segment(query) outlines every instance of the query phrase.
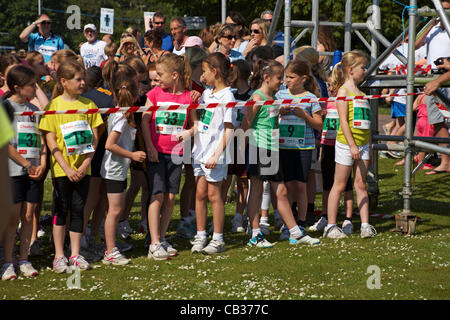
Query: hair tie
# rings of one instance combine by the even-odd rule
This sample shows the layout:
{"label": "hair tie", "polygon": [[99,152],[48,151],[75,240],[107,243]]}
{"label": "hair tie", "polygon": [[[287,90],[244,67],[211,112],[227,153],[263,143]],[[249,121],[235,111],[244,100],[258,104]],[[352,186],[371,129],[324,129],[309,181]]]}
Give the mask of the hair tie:
{"label": "hair tie", "polygon": [[120,88],[123,89],[127,89],[127,87],[128,86],[124,85]]}
{"label": "hair tie", "polygon": [[230,68],[233,68],[233,64],[230,64]]}

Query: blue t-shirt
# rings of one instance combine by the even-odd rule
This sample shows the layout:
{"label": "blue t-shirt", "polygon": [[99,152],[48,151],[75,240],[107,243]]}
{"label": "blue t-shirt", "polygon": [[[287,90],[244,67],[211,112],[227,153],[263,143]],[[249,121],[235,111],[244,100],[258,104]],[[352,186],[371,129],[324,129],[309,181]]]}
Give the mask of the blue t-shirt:
{"label": "blue t-shirt", "polygon": [[45,39],[41,34],[37,33],[30,34],[28,43],[29,51],[37,51],[42,54],[44,58],[44,62],[46,63],[50,61],[52,56],[56,51],[64,49],[64,44],[62,38],[52,33],[49,37]]}

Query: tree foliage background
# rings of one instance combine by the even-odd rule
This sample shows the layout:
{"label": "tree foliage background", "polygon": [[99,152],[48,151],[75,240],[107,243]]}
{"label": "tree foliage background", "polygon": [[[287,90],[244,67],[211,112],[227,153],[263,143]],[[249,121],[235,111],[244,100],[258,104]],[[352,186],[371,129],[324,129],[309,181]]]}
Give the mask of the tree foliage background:
{"label": "tree foliage background", "polygon": [[[143,11],[162,11],[167,17],[166,29],[168,29],[168,21],[175,16],[206,16],[208,26],[221,21],[221,0],[174,0],[170,1],[148,0],[41,0],[42,12],[50,16],[52,20],[52,30],[57,34],[61,35],[65,43],[71,48],[77,50],[79,43],[85,41],[82,30],[69,30],[65,24],[70,14],[65,13],[68,6],[75,4],[81,8],[81,28],[88,23],[94,23],[99,29],[100,8],[113,8],[115,17],[114,24],[114,38],[118,39],[122,31],[132,24],[144,31],[143,18]],[[9,45],[18,48],[27,48],[26,44],[20,42],[19,34],[26,26],[37,18],[38,8],[38,0],[0,0],[0,45]],[[397,37],[402,30],[402,13],[403,7],[391,0],[380,0],[382,24],[382,33],[391,41]],[[227,11],[240,11],[248,23],[259,16],[262,11],[269,9],[274,10],[276,1],[262,0],[227,0]],[[319,13],[327,16],[330,21],[344,21],[345,11],[345,0],[319,0]],[[291,18],[295,20],[311,20],[311,12],[312,4],[311,0],[293,0]],[[365,22],[368,17],[366,10],[373,2],[369,0],[353,0],[353,7],[352,18],[353,22]],[[335,28],[333,33],[341,50],[343,48],[343,28]],[[360,40],[353,34],[352,46],[359,48],[364,48]],[[433,7],[431,0],[420,0],[419,7],[426,6]],[[297,45],[309,44],[310,40],[309,33]],[[278,30],[283,30],[283,9],[278,24]],[[302,29],[299,28],[292,28],[291,33],[294,38]],[[361,31],[368,41],[370,37],[368,31]],[[405,25],[407,24],[408,16],[405,11]],[[189,33],[195,35],[200,31],[194,30]],[[401,0],[404,4],[409,4],[409,0]]]}

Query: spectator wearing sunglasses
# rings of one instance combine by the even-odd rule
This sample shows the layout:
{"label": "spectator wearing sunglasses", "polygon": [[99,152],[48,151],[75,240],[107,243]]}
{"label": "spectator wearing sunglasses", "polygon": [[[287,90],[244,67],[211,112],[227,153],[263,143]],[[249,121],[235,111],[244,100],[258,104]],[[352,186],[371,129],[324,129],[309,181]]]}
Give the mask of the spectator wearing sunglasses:
{"label": "spectator wearing sunglasses", "polygon": [[261,19],[254,19],[250,25],[251,38],[246,47],[243,54],[246,57],[248,53],[257,47],[262,46],[267,44],[267,38],[269,30],[269,24]]}
{"label": "spectator wearing sunglasses", "polygon": [[226,24],[231,24],[234,28],[236,39],[233,49],[243,54],[248,42],[246,35],[248,35],[248,27],[246,27],[246,21],[244,17],[238,12],[234,11],[230,11],[226,19]]}
{"label": "spectator wearing sunglasses", "polygon": [[231,24],[223,24],[218,31],[217,36],[215,40],[218,46],[215,52],[220,52],[230,59],[230,63],[240,59],[244,60],[244,56],[238,51],[233,49],[236,41],[236,38],[234,28]]}
{"label": "spectator wearing sunglasses", "polygon": [[[46,63],[50,61],[52,56],[56,51],[64,49],[64,44],[62,38],[54,34],[51,30],[51,20],[46,14],[42,14],[38,19],[24,29],[19,36],[20,40],[25,43],[28,43],[28,51],[37,51],[41,53],[44,57],[44,62]],[[36,26],[38,27],[38,32],[32,33]]]}
{"label": "spectator wearing sunglasses", "polygon": [[[275,34],[273,40],[273,44],[276,45],[281,46],[279,47],[284,48],[284,33],[276,29]],[[269,24],[269,29],[272,22],[273,18],[273,11],[269,10],[265,10],[261,15],[261,19],[265,22]],[[293,40],[292,37],[290,37],[290,42],[291,44]],[[292,55],[292,52],[293,48],[291,48],[290,51]]]}

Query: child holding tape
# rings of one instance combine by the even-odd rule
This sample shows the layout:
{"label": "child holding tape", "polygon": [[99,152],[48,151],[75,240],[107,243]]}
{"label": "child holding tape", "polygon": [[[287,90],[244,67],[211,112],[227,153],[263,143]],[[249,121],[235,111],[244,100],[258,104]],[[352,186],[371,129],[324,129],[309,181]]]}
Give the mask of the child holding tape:
{"label": "child holding tape", "polygon": [[[53,235],[55,250],[55,257],[53,263],[53,270],[58,273],[67,272],[69,264],[82,270],[90,269],[90,264],[79,254],[83,227],[83,212],[89,188],[90,165],[97,142],[97,127],[104,123],[99,113],[93,114],[67,114],[43,115],[39,128],[46,133],[46,139],[48,148],[51,153],[50,169],[54,180],[54,191],[55,213],[53,223]],[[53,111],[75,109],[97,109],[96,105],[90,100],[80,96],[84,89],[84,67],[76,61],[66,61],[60,65],[56,74],[57,80],[51,101],[45,111]],[[71,253],[68,261],[64,253],[64,245],[66,218],[70,211],[69,233],[70,237]]]}
{"label": "child holding tape", "polygon": [[[4,240],[5,263],[1,272],[2,280],[11,280],[17,277],[13,264],[13,260],[17,226],[21,220],[20,237],[20,245],[19,268],[22,275],[29,277],[39,275],[37,271],[28,260],[29,249],[31,241],[33,224],[33,216],[40,199],[40,194],[43,184],[41,178],[45,171],[46,165],[46,146],[38,128],[39,116],[16,116],[13,120],[13,126],[16,130],[16,135],[9,144],[9,171],[13,189],[13,212],[9,223],[6,228]],[[4,104],[8,104],[14,112],[39,111],[38,107],[28,102],[35,97],[36,87],[36,74],[29,68],[18,64],[10,69],[7,76],[7,83],[10,90],[6,94]]]}
{"label": "child holding tape", "polygon": [[[370,163],[371,147],[371,135],[370,130],[371,110],[367,100],[336,101],[339,116],[340,126],[336,137],[335,154],[336,165],[334,183],[329,195],[328,204],[328,224],[324,231],[324,237],[333,238],[343,238],[347,236],[336,224],[340,195],[345,189],[349,175],[353,168],[354,176],[354,186],[361,219],[361,237],[366,238],[376,236],[376,229],[369,224],[369,213],[368,196],[366,188],[366,180]],[[344,54],[342,60],[333,70],[332,78],[336,78],[338,90],[337,96],[358,96],[365,94],[356,86],[363,80],[366,70],[367,59],[363,52],[357,51],[352,51]]]}

